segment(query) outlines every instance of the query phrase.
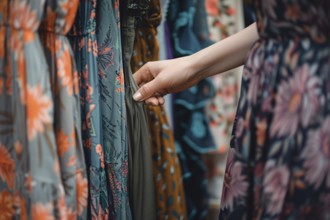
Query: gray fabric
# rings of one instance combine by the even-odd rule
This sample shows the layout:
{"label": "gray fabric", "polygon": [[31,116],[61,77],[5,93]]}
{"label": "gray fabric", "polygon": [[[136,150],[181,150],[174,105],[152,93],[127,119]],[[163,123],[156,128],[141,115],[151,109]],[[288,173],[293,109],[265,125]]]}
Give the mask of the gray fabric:
{"label": "gray fabric", "polygon": [[146,112],[142,103],[135,102],[132,97],[138,87],[134,81],[130,65],[133,50],[135,35],[135,29],[134,27],[135,21],[134,17],[128,15],[128,11],[121,11],[122,17],[121,25],[122,27],[122,34],[123,60],[125,83],[127,117],[129,141],[129,172],[128,176],[129,182],[128,190],[129,190],[130,203],[133,214],[133,219],[138,220],[151,220],[156,219],[155,192],[152,173],[151,153]]}

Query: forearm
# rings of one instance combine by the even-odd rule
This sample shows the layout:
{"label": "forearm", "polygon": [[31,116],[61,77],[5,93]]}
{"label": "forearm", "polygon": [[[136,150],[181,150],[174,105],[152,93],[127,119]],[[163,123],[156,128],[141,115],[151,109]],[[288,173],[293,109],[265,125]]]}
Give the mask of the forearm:
{"label": "forearm", "polygon": [[202,79],[216,74],[221,73],[239,66],[244,64],[248,53],[253,43],[258,40],[259,36],[258,36],[256,24],[255,23],[242,30],[236,34],[223,40],[190,56],[191,69],[196,78]]}

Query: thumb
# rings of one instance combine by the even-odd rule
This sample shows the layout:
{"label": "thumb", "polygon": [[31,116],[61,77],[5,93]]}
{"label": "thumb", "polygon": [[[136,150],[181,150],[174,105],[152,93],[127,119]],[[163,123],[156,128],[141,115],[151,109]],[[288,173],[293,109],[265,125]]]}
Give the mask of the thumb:
{"label": "thumb", "polygon": [[143,101],[154,95],[157,91],[157,85],[156,80],[153,80],[145,84],[133,95],[133,99],[136,101]]}

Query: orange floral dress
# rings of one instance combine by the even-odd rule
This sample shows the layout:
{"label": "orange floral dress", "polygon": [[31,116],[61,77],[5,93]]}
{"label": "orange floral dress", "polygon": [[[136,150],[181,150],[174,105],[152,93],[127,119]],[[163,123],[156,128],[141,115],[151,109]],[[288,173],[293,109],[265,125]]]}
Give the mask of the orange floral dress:
{"label": "orange floral dress", "polygon": [[76,68],[72,50],[66,35],[72,26],[78,6],[79,0],[47,0],[46,9],[46,14],[39,31],[49,67],[52,85],[52,91],[54,100],[55,118],[54,124],[57,146],[57,152],[60,163],[60,171],[65,192],[66,204],[68,210],[68,214],[73,214],[80,218],[85,218],[87,205],[88,187],[84,157],[81,139],[81,129],[80,110],[79,93],[78,74]]}
{"label": "orange floral dress", "polygon": [[[82,157],[80,141],[80,125],[78,124],[79,114],[76,96],[77,90],[75,85],[78,79],[74,77],[73,64],[70,60],[71,55],[70,48],[63,36],[58,36],[50,29],[46,29],[48,34],[43,35],[43,40],[49,35],[43,49],[39,35],[37,31],[44,15],[46,4],[47,6],[47,14],[46,18],[51,20],[58,17],[50,9],[55,9],[61,19],[56,20],[56,33],[64,34],[71,24],[75,13],[76,1],[17,0],[1,0],[0,5],[0,219],[75,219],[79,216],[84,219],[87,195],[87,184]],[[52,55],[57,51],[56,56],[51,60],[48,51],[46,60],[44,49],[52,48]]]}

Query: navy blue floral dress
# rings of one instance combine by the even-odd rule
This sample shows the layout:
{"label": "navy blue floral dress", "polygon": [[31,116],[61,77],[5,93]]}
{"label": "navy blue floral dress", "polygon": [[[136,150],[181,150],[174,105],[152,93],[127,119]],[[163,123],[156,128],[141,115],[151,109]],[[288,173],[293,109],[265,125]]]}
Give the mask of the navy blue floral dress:
{"label": "navy blue floral dress", "polygon": [[330,219],[330,41],[330,1],[324,0],[257,0],[256,5],[260,38],[254,45],[245,66],[242,82],[241,95],[234,127],[230,151],[228,157],[221,206],[220,219]]}

